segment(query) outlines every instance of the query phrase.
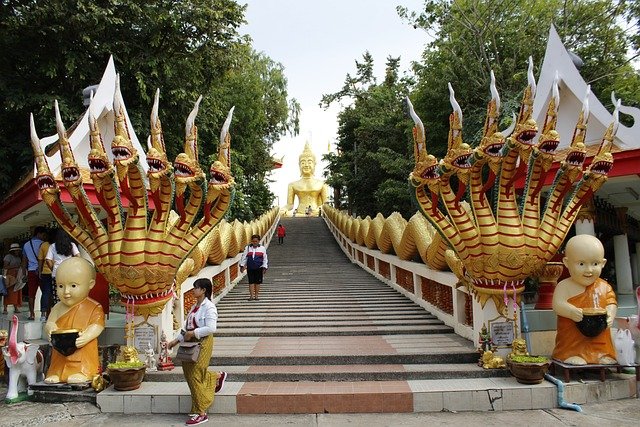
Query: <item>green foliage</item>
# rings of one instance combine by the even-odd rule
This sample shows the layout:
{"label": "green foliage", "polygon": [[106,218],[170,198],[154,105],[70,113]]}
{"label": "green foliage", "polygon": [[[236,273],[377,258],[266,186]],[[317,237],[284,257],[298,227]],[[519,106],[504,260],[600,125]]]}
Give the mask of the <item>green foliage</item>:
{"label": "green foliage", "polygon": [[347,100],[346,105],[339,114],[338,153],[325,156],[328,166],[325,172],[327,183],[335,188],[340,201],[346,196],[348,210],[358,215],[388,214],[397,210],[407,217],[416,212],[409,202],[406,179],[413,166],[411,123],[402,112],[402,98],[411,91],[412,102],[426,129],[427,146],[430,153],[442,159],[447,149],[448,119],[451,109],[447,84],[451,81],[464,114],[464,139],[473,147],[480,141],[489,94],[490,70],[494,71],[502,102],[501,130],[510,125],[512,113],[517,113],[527,80],[527,59],[532,55],[536,68],[540,67],[544,56],[549,28],[553,24],[567,47],[583,59],[582,75],[605,105],[611,107],[608,94],[614,89],[625,105],[640,106],[640,76],[630,62],[637,56],[629,56],[629,52],[640,47],[639,25],[640,3],[623,0],[514,0],[509,2],[486,0],[425,0],[422,11],[410,11],[401,6],[397,8],[399,15],[416,28],[424,29],[430,37],[421,61],[414,63],[415,82],[398,74],[398,58],[388,58],[384,82],[379,84],[373,74],[373,59],[367,51],[356,65],[356,74],[347,74],[342,89],[322,97],[321,106],[326,107],[335,102]]}
{"label": "green foliage", "polygon": [[[198,96],[205,95],[196,122],[199,132],[200,158],[209,160],[216,151],[220,129],[229,109],[236,106],[231,132],[235,160],[257,180],[271,169],[269,149],[278,136],[288,131],[297,132],[298,105],[295,100],[287,101],[286,79],[281,65],[251,49],[250,40],[239,35],[238,28],[244,21],[245,7],[231,0],[206,0],[141,2],[130,0],[78,0],[71,2],[34,2],[30,0],[17,0],[0,4],[0,50],[5,53],[0,65],[0,156],[16,160],[0,163],[0,191],[5,194],[33,165],[28,136],[28,115],[33,111],[39,133],[46,136],[55,132],[53,100],[58,99],[64,120],[68,127],[83,113],[82,89],[98,82],[110,55],[114,56],[116,68],[121,75],[121,87],[129,115],[140,140],[144,141],[149,131],[149,115],[155,89],[161,88],[160,112],[169,159],[183,150],[185,120]],[[251,215],[263,213],[267,194],[259,194],[261,202],[252,207]],[[203,163],[203,169],[208,170],[209,163]]]}
{"label": "green foliage", "polygon": [[636,105],[640,100],[638,74],[630,65],[627,53],[637,38],[637,32],[625,32],[619,23],[635,14],[637,25],[638,9],[634,2],[603,0],[576,0],[572,1],[550,0],[515,0],[507,2],[468,0],[426,0],[422,12],[411,12],[400,6],[398,14],[416,27],[424,28],[433,39],[425,48],[422,61],[414,66],[418,81],[416,91],[412,96],[416,111],[423,121],[427,132],[427,143],[432,154],[441,157],[446,150],[447,118],[451,111],[446,83],[451,81],[464,114],[464,133],[466,142],[476,145],[479,140],[489,95],[490,70],[494,71],[502,102],[503,128],[509,123],[512,112],[516,112],[526,83],[527,57],[532,56],[537,68],[542,64],[549,28],[553,24],[567,47],[583,59],[582,75],[605,105],[609,102],[609,93],[614,87],[626,105]]}
{"label": "green foliage", "polygon": [[338,117],[339,125],[337,146],[338,154],[330,154],[323,157],[329,164],[325,174],[328,184],[339,190],[338,194],[346,193],[349,211],[358,215],[374,215],[379,212],[388,215],[397,210],[404,215],[413,214],[407,182],[407,177],[413,166],[410,128],[404,124],[403,99],[412,84],[412,80],[405,77],[399,77],[399,58],[387,58],[385,78],[382,83],[378,84],[373,73],[373,59],[368,52],[363,55],[363,63],[355,61],[357,71],[355,77],[348,74],[342,89],[335,93],[323,95],[321,105],[327,107],[332,103],[347,99],[352,103],[340,112]]}
{"label": "green foliage", "polygon": [[546,363],[550,360],[546,357],[542,356],[538,356],[516,355],[512,355],[514,356],[509,356],[509,360],[512,362],[519,363]]}
{"label": "green foliage", "polygon": [[145,363],[139,360],[138,361],[130,362],[122,362],[124,361],[108,363],[107,367],[109,369],[136,369],[141,368],[145,366]]}

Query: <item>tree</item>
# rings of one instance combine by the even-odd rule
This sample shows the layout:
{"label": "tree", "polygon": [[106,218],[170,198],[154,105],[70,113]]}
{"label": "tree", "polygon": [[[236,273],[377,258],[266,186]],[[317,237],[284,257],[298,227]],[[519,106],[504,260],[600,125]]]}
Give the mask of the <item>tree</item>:
{"label": "tree", "polygon": [[339,125],[337,146],[338,153],[324,157],[329,162],[327,180],[330,185],[346,192],[350,211],[359,215],[374,215],[380,212],[387,216],[396,210],[405,216],[413,213],[407,182],[407,177],[412,168],[412,141],[410,135],[410,128],[404,120],[403,101],[412,83],[411,79],[399,76],[399,58],[387,57],[385,77],[382,83],[377,84],[373,71],[373,59],[368,52],[363,55],[363,62],[356,61],[356,76],[347,75],[342,89],[336,93],[323,95],[321,105],[327,107],[333,102],[345,100],[352,102],[340,112],[338,117]]}
{"label": "tree", "polygon": [[503,103],[502,114],[507,120],[517,108],[526,82],[527,57],[532,56],[538,68],[541,64],[545,50],[548,31],[553,22],[566,46],[585,61],[581,73],[596,95],[607,104],[610,91],[615,88],[626,104],[638,103],[638,74],[631,66],[627,54],[637,33],[626,32],[619,24],[630,15],[629,2],[622,0],[575,0],[571,1],[551,0],[516,0],[508,1],[486,0],[426,0],[422,12],[409,12],[406,8],[398,7],[399,15],[415,26],[425,29],[432,37],[423,54],[423,60],[414,66],[418,81],[416,91],[412,96],[416,110],[427,128],[427,140],[438,156],[442,156],[446,148],[447,118],[451,110],[448,100],[447,82],[451,82],[456,92],[456,97],[464,112],[464,131],[466,140],[472,145],[477,144],[483,124],[486,105],[489,98],[489,71],[494,71]]}
{"label": "tree", "polygon": [[[229,108],[236,104],[235,116],[231,129],[236,172],[247,170],[263,175],[271,166],[268,149],[280,133],[296,130],[297,115],[295,99],[290,102],[294,110],[290,116],[287,102],[286,79],[280,65],[252,51],[249,38],[239,36],[238,28],[244,21],[245,7],[231,0],[207,0],[140,2],[129,0],[80,0],[60,2],[34,2],[30,0],[0,2],[0,48],[4,54],[0,65],[0,155],[17,161],[0,163],[0,189],[4,195],[32,166],[32,155],[28,141],[28,115],[33,111],[40,134],[54,134],[53,100],[58,99],[65,123],[73,123],[83,112],[81,92],[84,87],[97,83],[110,55],[114,56],[116,67],[120,74],[123,96],[136,132],[143,140],[149,129],[149,115],[155,88],[161,88],[160,110],[169,159],[183,150],[185,120],[199,94],[204,95],[197,121],[200,143],[200,158],[204,163],[215,152],[220,129]],[[266,195],[260,195],[261,202],[250,206],[249,218],[268,208]]]}
{"label": "tree", "polygon": [[287,132],[294,134],[298,134],[298,116],[301,108],[295,99],[287,100],[287,82],[282,65],[273,61],[262,53],[258,53],[245,44],[239,48],[236,62],[226,74],[224,85],[216,89],[212,96],[225,100],[229,107],[233,105],[238,106],[234,113],[236,126],[232,130],[232,171],[236,181],[236,196],[229,212],[229,216],[243,220],[252,220],[270,208],[274,198],[268,187],[268,174],[274,165],[270,154],[273,143],[277,141],[281,135]]}

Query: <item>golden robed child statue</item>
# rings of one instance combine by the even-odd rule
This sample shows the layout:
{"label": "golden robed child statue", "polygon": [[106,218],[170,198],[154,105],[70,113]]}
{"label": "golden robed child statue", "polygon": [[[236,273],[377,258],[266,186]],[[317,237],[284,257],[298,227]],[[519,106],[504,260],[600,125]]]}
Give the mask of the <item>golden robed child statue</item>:
{"label": "golden robed child statue", "polygon": [[[98,343],[97,338],[104,329],[105,324],[104,313],[101,305],[88,296],[91,289],[95,284],[96,273],[93,265],[88,261],[79,257],[72,257],[61,263],[57,272],[56,292],[60,300],[53,308],[45,326],[45,333],[54,346],[52,351],[51,362],[45,378],[45,383],[80,383],[89,381],[99,372]],[[67,339],[63,335],[71,335],[71,342],[62,342]]]}

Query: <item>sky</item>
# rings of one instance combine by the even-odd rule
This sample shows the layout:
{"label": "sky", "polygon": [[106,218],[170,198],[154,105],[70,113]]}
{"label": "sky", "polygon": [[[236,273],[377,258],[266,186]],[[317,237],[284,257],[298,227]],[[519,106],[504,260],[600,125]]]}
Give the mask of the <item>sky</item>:
{"label": "sky", "polygon": [[427,40],[424,30],[416,29],[401,20],[396,11],[396,6],[401,5],[413,11],[421,10],[424,0],[238,0],[242,4],[247,4],[246,17],[248,24],[241,28],[240,33],[251,35],[254,49],[263,52],[273,60],[282,64],[288,81],[288,96],[297,99],[301,106],[300,125],[300,134],[295,137],[286,136],[275,144],[272,153],[277,158],[284,156],[284,166],[271,174],[271,190],[276,196],[276,205],[285,206],[288,183],[299,179],[298,157],[304,147],[305,142],[309,141],[317,159],[315,176],[321,178],[324,167],[321,157],[334,147],[337,136],[337,116],[341,106],[333,104],[327,111],[318,106],[322,95],[340,91],[347,74],[356,75],[355,60],[361,61],[363,55],[367,50],[373,55],[377,81],[384,79],[384,66],[388,56],[401,57],[401,71],[409,70],[411,61],[419,60]]}

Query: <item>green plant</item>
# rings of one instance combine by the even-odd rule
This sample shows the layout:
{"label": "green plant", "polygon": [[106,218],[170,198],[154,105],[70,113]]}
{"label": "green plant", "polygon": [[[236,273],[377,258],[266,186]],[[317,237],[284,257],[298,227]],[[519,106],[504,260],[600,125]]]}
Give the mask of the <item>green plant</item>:
{"label": "green plant", "polygon": [[514,355],[509,357],[510,362],[521,363],[545,363],[549,361],[548,357],[541,356],[519,355]]}
{"label": "green plant", "polygon": [[120,294],[120,293],[116,287],[114,285],[110,284],[109,285],[109,298],[112,300],[119,300]]}
{"label": "green plant", "polygon": [[144,362],[137,360],[139,361],[129,362],[113,362],[108,364],[107,367],[109,369],[135,369],[140,368],[145,366]]}

